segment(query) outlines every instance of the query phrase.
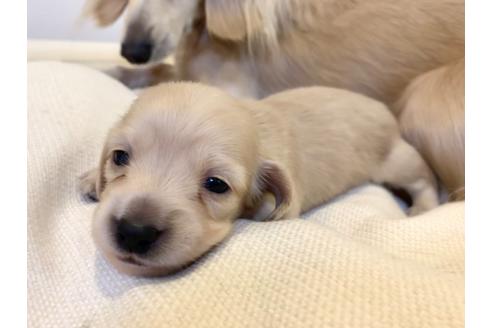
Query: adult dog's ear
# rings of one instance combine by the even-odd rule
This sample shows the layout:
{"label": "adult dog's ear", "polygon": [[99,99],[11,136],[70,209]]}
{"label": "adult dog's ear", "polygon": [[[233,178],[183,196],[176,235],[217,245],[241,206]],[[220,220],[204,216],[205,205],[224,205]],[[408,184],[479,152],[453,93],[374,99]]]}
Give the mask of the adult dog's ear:
{"label": "adult dog's ear", "polygon": [[250,1],[252,0],[207,0],[205,3],[205,9],[207,28],[210,33],[224,39],[233,41],[248,40],[248,42],[259,41],[261,45],[270,46],[277,41],[277,29],[281,22],[283,16],[288,16],[290,6],[285,1],[273,0],[266,1],[262,0]]}
{"label": "adult dog's ear", "polygon": [[205,10],[207,29],[210,33],[220,38],[228,40],[239,41],[245,39],[247,34],[247,25],[244,11],[245,4],[245,0],[207,0],[205,3]]}
{"label": "adult dog's ear", "polygon": [[88,0],[83,11],[84,16],[93,18],[98,26],[104,27],[111,24],[117,20],[121,15],[128,4],[129,0]]}
{"label": "adult dog's ear", "polygon": [[210,33],[222,39],[234,41],[247,41],[251,50],[267,50],[269,51],[278,50],[278,35],[280,28],[284,29],[293,23],[293,15],[297,10],[294,4],[298,2],[286,0],[205,0],[205,10],[207,29]]}
{"label": "adult dog's ear", "polygon": [[[295,196],[295,191],[293,182],[287,170],[277,163],[273,161],[265,161],[260,165],[253,188],[251,202],[251,213],[254,219],[263,221],[270,220],[276,220],[295,217],[299,215],[300,209],[299,203]],[[273,195],[273,199],[269,200],[274,203],[270,209],[267,203],[269,199],[268,195]]]}

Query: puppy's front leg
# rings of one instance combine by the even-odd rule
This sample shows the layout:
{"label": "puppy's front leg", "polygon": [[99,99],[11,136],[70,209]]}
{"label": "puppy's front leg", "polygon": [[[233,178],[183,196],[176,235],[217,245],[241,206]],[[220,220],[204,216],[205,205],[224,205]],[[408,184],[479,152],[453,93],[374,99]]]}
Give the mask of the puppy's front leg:
{"label": "puppy's front leg", "polygon": [[78,186],[78,191],[85,199],[97,202],[99,200],[97,194],[96,185],[98,177],[98,168],[93,169],[88,171],[83,174],[79,177]]}

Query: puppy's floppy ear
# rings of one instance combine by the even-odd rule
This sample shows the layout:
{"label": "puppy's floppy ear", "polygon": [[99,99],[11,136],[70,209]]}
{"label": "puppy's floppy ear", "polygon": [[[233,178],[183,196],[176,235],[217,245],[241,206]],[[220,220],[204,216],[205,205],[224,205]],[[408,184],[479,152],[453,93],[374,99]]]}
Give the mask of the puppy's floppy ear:
{"label": "puppy's floppy ear", "polygon": [[121,15],[128,4],[129,0],[88,0],[83,10],[83,15],[94,19],[98,26],[104,27],[112,23],[118,19]]}
{"label": "puppy's floppy ear", "polygon": [[[254,182],[252,203],[254,218],[258,220],[276,220],[295,217],[299,215],[300,207],[296,198],[293,182],[286,169],[276,162],[267,160],[260,165],[257,175],[256,181]],[[268,194],[272,194],[273,198],[274,208],[269,210],[265,213],[267,206],[265,203],[268,199]]]}

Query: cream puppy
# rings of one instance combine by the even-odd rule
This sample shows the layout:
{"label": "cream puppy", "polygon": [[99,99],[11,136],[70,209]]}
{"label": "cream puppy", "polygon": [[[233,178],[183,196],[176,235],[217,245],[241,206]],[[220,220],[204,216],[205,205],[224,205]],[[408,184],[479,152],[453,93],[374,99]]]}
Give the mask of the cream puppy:
{"label": "cream puppy", "polygon": [[[239,100],[216,88],[194,83],[171,83],[149,88],[138,97],[129,111],[108,135],[98,167],[81,177],[81,191],[100,201],[94,215],[93,232],[95,241],[105,257],[122,272],[135,275],[158,275],[171,273],[194,261],[227,236],[236,217],[246,217],[264,220],[278,220],[298,217],[301,213],[325,202],[337,195],[365,182],[383,183],[407,190],[413,200],[411,215],[430,209],[438,205],[435,180],[430,170],[418,153],[401,138],[396,120],[383,104],[361,95],[338,89],[319,87],[296,89],[279,93],[262,100]],[[270,209],[267,194],[275,197]]]}

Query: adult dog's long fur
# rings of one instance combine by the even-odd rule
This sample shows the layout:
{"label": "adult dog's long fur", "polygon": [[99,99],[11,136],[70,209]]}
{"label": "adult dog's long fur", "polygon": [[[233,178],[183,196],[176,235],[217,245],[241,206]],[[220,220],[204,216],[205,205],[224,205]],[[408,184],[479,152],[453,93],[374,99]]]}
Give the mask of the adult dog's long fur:
{"label": "adult dog's long fur", "polygon": [[458,200],[464,197],[464,0],[191,0],[176,1],[156,0],[91,0],[88,10],[101,25],[111,24],[122,12],[124,7],[129,4],[127,29],[124,43],[129,43],[144,39],[152,44],[153,51],[149,61],[156,61],[169,53],[176,53],[176,66],[173,74],[161,69],[164,75],[157,74],[151,69],[139,72],[135,78],[141,79],[144,73],[147,77],[146,82],[181,79],[199,81],[218,86],[236,95],[260,98],[279,91],[300,86],[323,85],[347,89],[362,93],[384,102],[392,108],[396,114],[401,113],[401,123],[407,137],[424,155],[448,191]]}

